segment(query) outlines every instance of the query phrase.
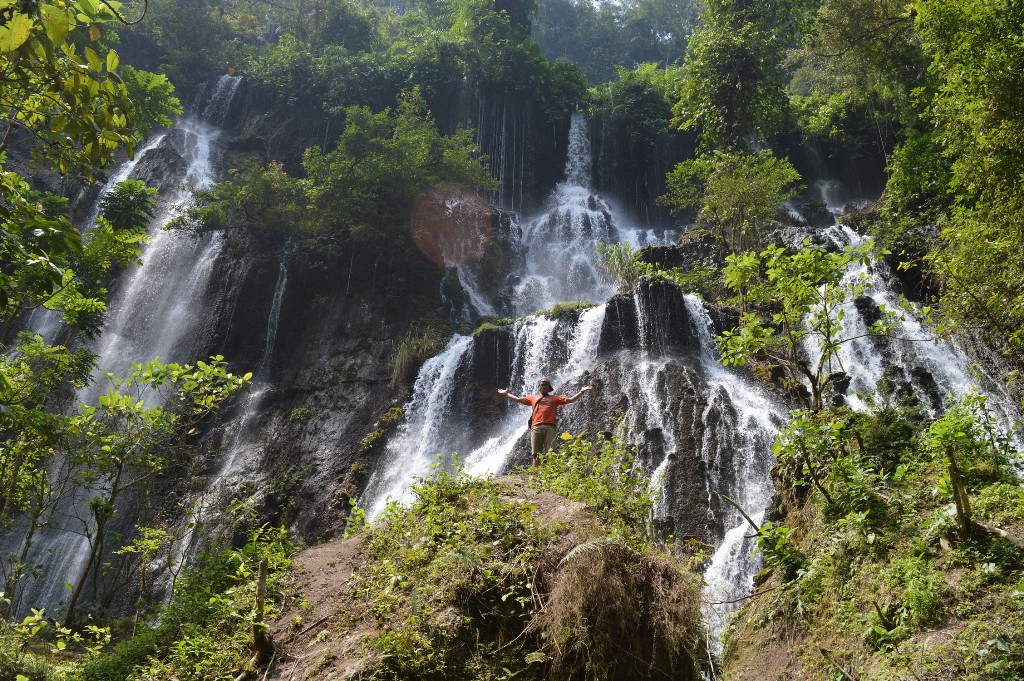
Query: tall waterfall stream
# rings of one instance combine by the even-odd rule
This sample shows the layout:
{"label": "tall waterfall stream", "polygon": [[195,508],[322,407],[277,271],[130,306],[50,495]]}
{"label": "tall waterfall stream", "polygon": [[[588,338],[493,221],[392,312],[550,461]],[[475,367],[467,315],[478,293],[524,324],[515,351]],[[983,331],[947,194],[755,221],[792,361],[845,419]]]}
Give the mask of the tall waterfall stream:
{"label": "tall waterfall stream", "polygon": [[[104,373],[124,375],[131,370],[131,363],[156,358],[166,362],[194,362],[204,321],[203,301],[222,242],[220,234],[195,239],[168,231],[164,227],[191,195],[189,187],[208,188],[214,183],[219,159],[218,137],[241,78],[227,75],[201,89],[189,114],[181,118],[170,132],[158,134],[139,149],[134,159],[116,168],[103,188],[85,227],[95,222],[99,201],[119,181],[127,179],[149,151],[165,144],[175,144],[186,164],[182,185],[162,201],[150,226],[151,241],[144,249],[141,265],[127,270],[111,300],[104,330],[91,349],[101,358],[90,384],[77,393],[77,402],[94,405],[109,388]],[[52,521],[35,535],[27,562],[39,565],[33,579],[23,579],[18,605],[22,612],[33,606],[58,615],[71,594],[65,583],[74,583],[84,568],[88,555],[87,539],[82,530],[91,524],[88,489],[78,489],[74,498],[64,499],[55,511]],[[52,341],[61,326],[58,314],[47,312],[29,321],[32,329]],[[17,526],[0,537],[0,549],[5,557],[15,555],[23,540]],[[63,475],[68,471],[51,471],[51,475]]]}

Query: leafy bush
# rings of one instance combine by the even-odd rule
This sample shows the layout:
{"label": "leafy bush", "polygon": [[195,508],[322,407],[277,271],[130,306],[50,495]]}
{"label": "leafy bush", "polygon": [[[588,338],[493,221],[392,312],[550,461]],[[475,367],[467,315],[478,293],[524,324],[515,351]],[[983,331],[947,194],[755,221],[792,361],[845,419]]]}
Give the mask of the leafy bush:
{"label": "leafy bush", "polygon": [[640,548],[644,545],[658,494],[655,484],[635,462],[636,448],[627,444],[625,431],[620,427],[596,443],[588,440],[582,434],[574,437],[565,432],[561,436],[561,446],[555,451],[541,455],[541,465],[531,478],[531,484],[538,489],[551,491],[590,506],[611,529],[613,536],[621,536]]}
{"label": "leafy bush", "polygon": [[[654,496],[646,476],[634,466],[633,453],[619,437],[595,445],[581,438],[566,438],[561,451],[546,455],[531,477],[494,482],[467,476],[456,463],[440,460],[432,475],[414,485],[415,500],[407,508],[391,503],[376,525],[365,530],[370,562],[359,572],[356,592],[381,631],[370,644],[381,656],[369,672],[375,679],[493,679],[650,678],[667,671],[673,678],[694,679],[703,632],[699,610],[699,582],[671,559],[654,553],[645,538]],[[605,522],[603,527],[570,527],[544,522],[531,501],[512,491],[528,485],[585,502]],[[571,552],[563,539],[568,531],[596,533]]]}
{"label": "leafy bush", "polygon": [[601,270],[605,272],[620,292],[625,292],[633,289],[642,276],[653,273],[655,269],[650,264],[638,259],[636,251],[627,243],[606,244],[602,243],[597,245],[598,265]]}
{"label": "leafy bush", "polygon": [[557,303],[549,309],[539,311],[535,314],[539,316],[543,316],[554,319],[560,319],[571,318],[581,311],[594,307],[594,303],[579,301],[566,301]]}

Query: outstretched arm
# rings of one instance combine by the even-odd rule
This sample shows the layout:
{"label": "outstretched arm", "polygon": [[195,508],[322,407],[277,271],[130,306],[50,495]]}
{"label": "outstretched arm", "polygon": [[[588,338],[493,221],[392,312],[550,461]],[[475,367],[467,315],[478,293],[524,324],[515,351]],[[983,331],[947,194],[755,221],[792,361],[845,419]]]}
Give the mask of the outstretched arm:
{"label": "outstretched arm", "polygon": [[576,401],[586,392],[592,390],[592,386],[588,385],[581,388],[579,392],[574,395],[570,397],[566,398],[566,403],[572,403]]}
{"label": "outstretched arm", "polygon": [[509,400],[518,402],[522,404],[529,404],[529,403],[526,397],[520,397],[513,394],[506,389],[498,389],[498,393],[506,396]]}

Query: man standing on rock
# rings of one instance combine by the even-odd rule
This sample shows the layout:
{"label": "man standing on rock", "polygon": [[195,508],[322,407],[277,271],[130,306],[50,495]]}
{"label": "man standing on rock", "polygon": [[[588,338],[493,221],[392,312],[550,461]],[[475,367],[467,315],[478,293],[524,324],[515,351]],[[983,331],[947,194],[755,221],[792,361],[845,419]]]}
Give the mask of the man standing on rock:
{"label": "man standing on rock", "polygon": [[555,443],[557,420],[557,407],[575,402],[587,391],[593,388],[589,385],[582,387],[579,392],[570,397],[558,395],[552,395],[552,385],[548,379],[543,378],[538,381],[539,394],[520,397],[512,394],[506,389],[499,389],[497,393],[505,395],[509,399],[531,407],[532,415],[530,420],[531,434],[532,467],[538,467],[540,454],[551,450]]}

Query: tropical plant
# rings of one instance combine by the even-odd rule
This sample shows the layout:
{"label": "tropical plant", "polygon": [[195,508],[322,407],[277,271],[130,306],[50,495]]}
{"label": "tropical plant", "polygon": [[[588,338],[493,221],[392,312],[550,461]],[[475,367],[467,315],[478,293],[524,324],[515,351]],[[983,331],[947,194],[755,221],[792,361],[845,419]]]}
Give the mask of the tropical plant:
{"label": "tropical plant", "polygon": [[[863,293],[867,276],[865,272],[848,278],[849,266],[866,266],[871,261],[873,246],[871,242],[833,252],[805,241],[801,250],[792,253],[779,246],[769,246],[759,254],[751,252],[728,256],[725,273],[726,285],[739,294],[743,310],[737,328],[722,333],[716,341],[725,364],[741,366],[760,354],[785,368],[793,387],[804,382],[810,390],[809,405],[813,411],[822,408],[822,392],[832,376],[840,347],[862,336],[844,332],[842,304],[847,300]],[[895,327],[894,311],[882,309],[881,317],[868,329],[868,335],[888,335]],[[806,350],[806,343],[813,343],[816,356]],[[763,315],[746,307],[765,310]]]}

